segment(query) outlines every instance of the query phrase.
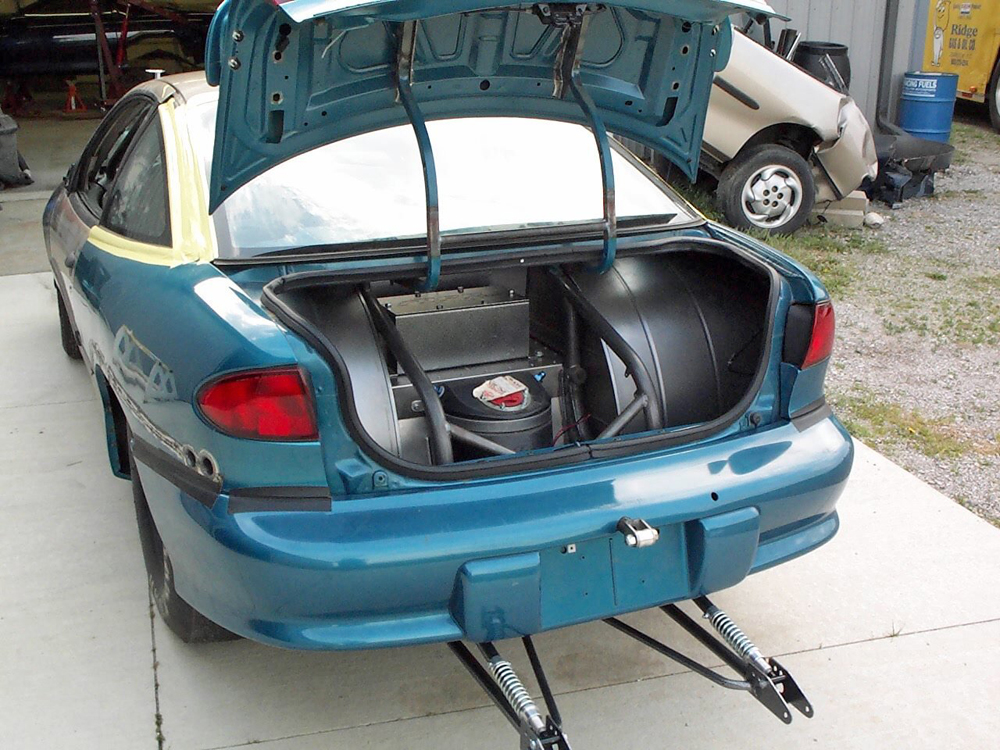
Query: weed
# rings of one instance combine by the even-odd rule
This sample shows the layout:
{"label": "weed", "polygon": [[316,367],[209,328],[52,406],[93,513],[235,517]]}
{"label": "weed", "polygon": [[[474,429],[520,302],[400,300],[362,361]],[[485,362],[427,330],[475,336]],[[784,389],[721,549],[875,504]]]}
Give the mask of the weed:
{"label": "weed", "polygon": [[925,272],[925,277],[932,280],[937,281],[946,281],[948,277],[946,274],[939,272]]}

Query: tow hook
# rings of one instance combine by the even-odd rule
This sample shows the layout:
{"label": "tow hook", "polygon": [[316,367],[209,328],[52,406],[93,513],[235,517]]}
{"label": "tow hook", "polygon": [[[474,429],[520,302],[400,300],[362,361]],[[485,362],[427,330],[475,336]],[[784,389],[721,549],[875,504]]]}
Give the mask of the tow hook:
{"label": "tow hook", "polygon": [[617,530],[624,536],[625,542],[629,547],[640,548],[651,546],[657,542],[659,538],[659,531],[648,524],[645,520],[622,517],[617,524]]}

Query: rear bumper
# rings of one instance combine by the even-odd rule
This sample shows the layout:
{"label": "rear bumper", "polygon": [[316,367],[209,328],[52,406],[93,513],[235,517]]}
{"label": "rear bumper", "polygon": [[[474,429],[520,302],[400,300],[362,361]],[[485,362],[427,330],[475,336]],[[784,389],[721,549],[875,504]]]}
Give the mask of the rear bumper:
{"label": "rear bumper", "polygon": [[[835,506],[854,460],[851,439],[835,419],[828,416],[808,426],[786,423],[751,434],[665,453],[539,475],[333,502],[330,510],[228,512],[229,498],[221,494],[210,508],[178,489],[146,465],[138,466],[150,508],[172,560],[177,591],[197,609],[233,632],[271,644],[300,649],[356,649],[462,639],[481,641],[532,633],[685,599],[732,586],[749,574],[794,558],[830,540],[839,526]],[[615,526],[625,515],[646,520],[660,530],[660,541],[642,550],[627,547]]]}

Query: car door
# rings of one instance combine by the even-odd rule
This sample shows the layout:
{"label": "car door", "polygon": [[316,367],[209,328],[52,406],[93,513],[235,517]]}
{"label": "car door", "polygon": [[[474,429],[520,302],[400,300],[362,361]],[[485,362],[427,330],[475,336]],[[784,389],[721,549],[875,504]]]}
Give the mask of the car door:
{"label": "car door", "polygon": [[141,114],[120,130],[107,151],[99,150],[93,163],[82,165],[89,171],[75,197],[84,209],[100,216],[74,263],[73,286],[81,304],[77,322],[85,347],[92,341],[97,347],[106,347],[122,322],[109,319],[108,298],[113,295],[116,299],[123,289],[136,290],[138,275],[150,265],[147,261],[169,252],[172,241],[166,165],[161,122],[155,107]]}
{"label": "car door", "polygon": [[[76,263],[80,252],[87,242],[91,229],[99,223],[103,210],[104,194],[110,186],[138,129],[155,110],[156,100],[146,96],[133,96],[124,100],[107,115],[84,150],[79,161],[71,167],[63,181],[63,185],[56,190],[49,202],[43,222],[50,262],[60,294],[65,302],[74,327],[79,330],[78,311],[79,295],[74,283]],[[89,360],[89,353],[84,347],[84,356]]]}

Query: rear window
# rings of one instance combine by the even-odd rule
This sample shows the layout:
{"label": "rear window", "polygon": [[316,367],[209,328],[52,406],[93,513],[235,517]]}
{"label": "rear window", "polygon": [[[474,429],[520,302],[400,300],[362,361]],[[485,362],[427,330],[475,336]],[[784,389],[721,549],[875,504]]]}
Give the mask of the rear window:
{"label": "rear window", "polygon": [[[282,249],[426,236],[426,207],[421,163],[414,134],[408,125],[363,134],[317,148],[277,165],[232,194],[214,214],[221,257],[248,257]],[[590,222],[603,218],[600,164],[591,131],[574,124],[519,118],[467,118],[428,122],[438,176],[441,231],[445,234]],[[613,157],[618,218],[674,215],[674,223],[685,223],[694,218],[673,198],[665,186],[616,152]],[[215,102],[195,105],[191,136],[210,173],[211,147],[214,138]]]}

